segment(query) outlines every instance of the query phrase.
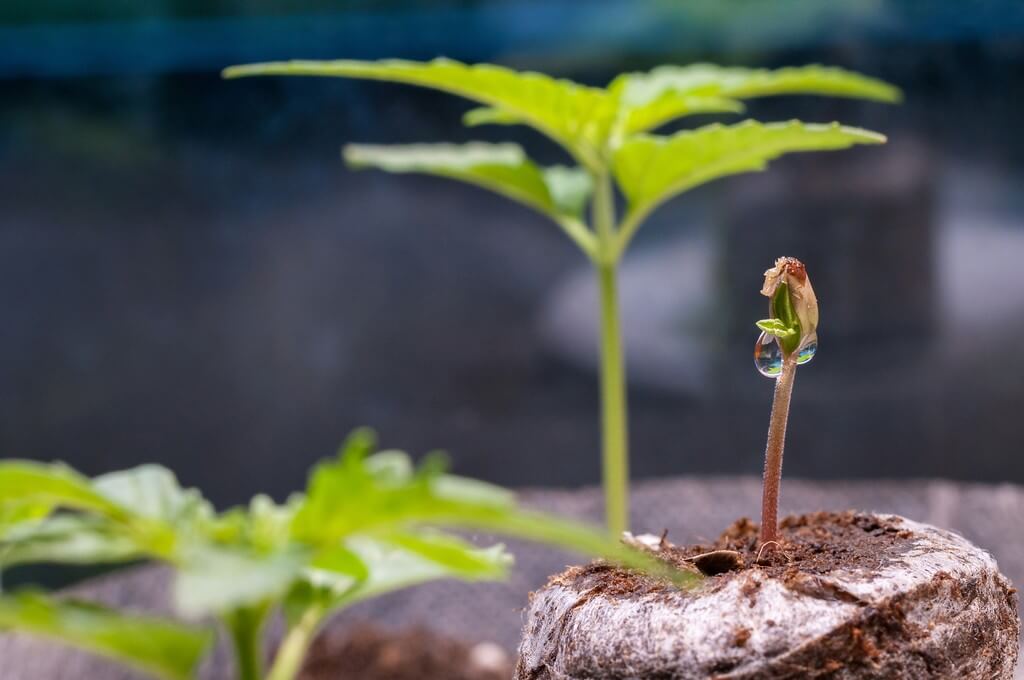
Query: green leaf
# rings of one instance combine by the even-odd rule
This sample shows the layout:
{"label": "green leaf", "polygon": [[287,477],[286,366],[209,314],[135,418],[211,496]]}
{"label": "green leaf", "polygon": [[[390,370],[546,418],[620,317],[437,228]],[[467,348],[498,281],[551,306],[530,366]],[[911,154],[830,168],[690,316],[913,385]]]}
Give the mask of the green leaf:
{"label": "green leaf", "polygon": [[885,142],[885,136],[870,131],[833,124],[808,124],[797,121],[764,124],[749,120],[733,126],[711,125],[694,130],[682,131],[667,137],[639,134],[628,138],[615,153],[613,165],[615,176],[629,203],[629,208],[620,233],[619,250],[623,250],[644,217],[659,205],[675,195],[720,177],[765,169],[769,161],[791,152],[843,149],[858,144],[879,144]]}
{"label": "green leaf", "polygon": [[125,519],[128,514],[126,510],[93,488],[89,480],[63,464],[44,464],[28,461],[11,460],[0,462],[0,507],[8,507],[12,504],[34,504],[37,509],[42,506],[52,509],[58,507],[96,512],[103,515]]}
{"label": "green leaf", "polygon": [[427,87],[470,99],[501,111],[526,123],[547,135],[573,153],[582,164],[592,167],[599,162],[599,150],[607,136],[616,112],[616,103],[607,91],[533,72],[519,72],[491,64],[469,65],[443,58],[427,62],[388,60],[373,62],[347,60],[274,62],[230,67],[222,74],[228,78],[258,75],[330,76],[379,80]]}
{"label": "green leaf", "polygon": [[637,105],[623,104],[618,125],[619,134],[624,135],[651,130],[682,117],[697,114],[720,113],[742,113],[745,108],[742,102],[729,98],[685,95],[670,90],[653,99]]}
{"label": "green leaf", "polygon": [[312,569],[329,571],[349,577],[354,581],[362,581],[369,577],[369,569],[355,552],[342,545],[338,545],[326,549],[317,554],[310,564]]}
{"label": "green leaf", "polygon": [[609,91],[619,99],[622,110],[619,123],[621,131],[627,133],[650,130],[681,116],[693,113],[735,112],[740,99],[779,95],[815,95],[856,98],[895,103],[902,97],[898,89],[880,80],[838,68],[815,65],[774,70],[716,66],[711,64],[694,64],[685,66],[665,65],[644,73],[630,73],[619,76],[609,85]]}
{"label": "green leaf", "polygon": [[[311,546],[332,546],[342,542],[351,549],[352,542],[367,537],[377,542],[397,531],[405,532],[425,528],[458,528],[482,530],[539,541],[586,554],[606,557],[630,566],[656,572],[688,584],[693,579],[625,547],[605,534],[577,523],[519,509],[513,495],[503,489],[481,482],[448,475],[434,462],[414,471],[407,463],[397,464],[398,452],[389,452],[389,465],[381,466],[375,462],[376,456],[360,460],[345,456],[339,460],[318,465],[312,475],[305,504],[296,515],[293,527],[295,537]],[[374,562],[368,562],[371,581],[374,577]]]}
{"label": "green leaf", "polygon": [[126,615],[94,605],[71,601],[54,600],[36,592],[23,592],[13,595],[0,597],[0,629],[10,629],[53,638],[82,649],[114,659],[167,680],[187,680],[193,677],[202,658],[212,641],[211,632],[148,617]]}
{"label": "green leaf", "polygon": [[0,537],[0,567],[8,567],[20,564],[33,563],[90,564],[117,563],[138,559],[143,555],[135,541],[125,534],[123,528],[102,518],[81,515],[59,514],[40,521],[28,521],[12,527]]}
{"label": "green leaf", "polygon": [[412,172],[452,178],[488,189],[524,204],[552,218],[588,255],[595,249],[593,236],[579,220],[591,189],[590,176],[579,168],[556,167],[541,169],[532,162],[517,144],[490,144],[477,142],[463,145],[444,144],[397,146],[348,145],[343,152],[346,159],[352,167],[371,167],[395,173]]}
{"label": "green leaf", "polygon": [[507,568],[513,561],[511,556],[504,553],[500,544],[482,551],[469,543],[457,537],[433,531],[422,531],[418,534],[406,531],[392,531],[381,534],[380,538],[386,542],[425,559],[445,569],[448,574],[466,580],[494,580],[503,578],[507,573]]}
{"label": "green leaf", "polygon": [[235,547],[195,544],[182,549],[177,565],[178,569],[174,587],[174,597],[177,609],[187,616],[196,616],[210,614],[223,614],[238,607],[255,605],[282,597],[286,593],[308,562],[308,555],[299,550],[287,550],[266,554],[258,554]]}
{"label": "green leaf", "polygon": [[[434,580],[449,578],[459,578],[465,580],[491,580],[503,577],[511,560],[499,544],[486,549],[472,549],[467,546],[466,551],[472,554],[473,566],[463,563],[458,569],[445,563],[446,559],[440,559],[436,551],[430,558],[421,553],[433,551],[422,544],[431,540],[422,538],[418,546],[421,550],[412,550],[398,546],[392,542],[368,537],[356,537],[349,540],[349,546],[369,568],[369,578],[354,585],[343,579],[330,602],[331,608],[340,608],[390,592]],[[328,586],[327,574],[320,571],[318,584]],[[454,558],[449,555],[446,561],[455,562]]]}
{"label": "green leaf", "polygon": [[133,515],[148,519],[157,520],[180,528],[185,523],[210,521],[214,514],[212,506],[194,489],[183,489],[173,472],[161,466],[150,464],[102,475],[93,479],[93,488],[121,507],[130,509]]}
{"label": "green leaf", "polygon": [[51,503],[27,501],[12,501],[0,505],[0,539],[3,539],[7,531],[24,523],[41,520],[51,513],[52,509]]}
{"label": "green leaf", "polygon": [[786,338],[798,334],[799,330],[796,328],[788,327],[781,319],[774,318],[756,321],[756,326],[761,330],[770,335],[781,338]]}
{"label": "green leaf", "polygon": [[568,167],[556,165],[542,169],[544,182],[558,213],[575,218],[580,218],[583,214],[593,190],[593,181],[590,173],[578,167]]}
{"label": "green leaf", "polygon": [[469,127],[491,124],[498,125],[517,125],[524,124],[524,121],[519,117],[507,111],[501,109],[489,107],[479,107],[467,111],[463,116],[463,124]]}

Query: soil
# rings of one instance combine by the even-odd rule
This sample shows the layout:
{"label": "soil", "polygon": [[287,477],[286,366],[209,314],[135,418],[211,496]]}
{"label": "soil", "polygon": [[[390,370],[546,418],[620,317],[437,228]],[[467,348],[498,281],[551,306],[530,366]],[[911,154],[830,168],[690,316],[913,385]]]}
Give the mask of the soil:
{"label": "soil", "polygon": [[392,632],[369,626],[362,626],[349,630],[327,631],[314,642],[298,680],[509,680],[513,671],[513,660],[503,649],[491,643],[471,645],[445,637],[421,628]]}
{"label": "soil", "polygon": [[[665,537],[637,537],[637,543],[647,546],[654,555],[679,568],[702,571],[707,577],[695,597],[704,598],[733,584],[752,607],[762,606],[762,583],[780,580],[787,590],[818,600],[836,600],[856,605],[862,613],[812,644],[803,644],[781,657],[779,650],[764,654],[765,663],[751,678],[845,677],[872,678],[1007,677],[1006,638],[1011,637],[1016,652],[1016,593],[1005,579],[988,576],[966,578],[939,570],[924,586],[876,604],[863,599],[845,586],[850,573],[869,574],[904,564],[918,543],[899,517],[883,517],[850,511],[842,513],[817,513],[788,517],[780,525],[780,542],[759,550],[757,525],[744,518],[732,524],[713,543],[683,547],[671,545]],[[641,608],[660,602],[674,608],[682,594],[666,582],[599,562],[569,569],[551,580],[551,586],[567,586],[574,617],[594,598],[636,601]],[[573,657],[571,672],[559,667],[563,675],[547,671],[548,662],[516,670],[519,678],[576,677],[578,662],[594,677],[621,677],[596,666],[581,652],[582,662]],[[718,649],[713,666],[706,669],[712,676],[749,677],[738,669],[748,660],[744,653],[734,654]],[[753,633],[739,614],[728,646],[737,651],[747,649]],[[927,626],[946,625],[941,644],[924,647],[931,633],[917,620],[932,602]],[[585,622],[561,623],[560,631],[601,625],[600,607]],[[606,658],[619,659],[627,654],[613,634],[608,641],[609,649],[619,650]],[[946,620],[945,603],[961,610],[957,624]],[[976,666],[980,674],[964,670]],[[564,649],[575,652],[570,641]],[[554,653],[562,647],[552,642]]]}
{"label": "soil", "polygon": [[[656,556],[681,569],[702,571],[709,579],[708,588],[717,589],[747,569],[759,569],[769,576],[792,582],[826,574],[838,569],[861,569],[876,570],[898,557],[911,547],[910,534],[893,523],[876,516],[849,511],[842,513],[823,512],[787,517],[780,523],[780,542],[759,550],[759,526],[745,517],[731,524],[714,543],[675,547],[664,536]],[[556,578],[562,583],[586,581],[590,587],[598,585],[603,594],[621,596],[647,594],[672,588],[664,582],[598,562],[568,570]]]}

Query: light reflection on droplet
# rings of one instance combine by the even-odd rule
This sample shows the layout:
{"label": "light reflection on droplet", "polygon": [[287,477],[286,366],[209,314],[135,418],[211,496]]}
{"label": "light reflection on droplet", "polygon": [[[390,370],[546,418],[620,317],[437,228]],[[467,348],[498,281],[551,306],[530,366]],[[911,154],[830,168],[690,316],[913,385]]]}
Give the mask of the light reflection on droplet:
{"label": "light reflection on droplet", "polygon": [[766,333],[762,332],[755,345],[754,352],[754,361],[757,369],[763,376],[775,378],[781,373],[782,367],[782,351],[775,337]]}
{"label": "light reflection on droplet", "polygon": [[811,361],[817,352],[818,346],[816,334],[812,339],[807,342],[799,351],[797,355],[797,364],[805,364]]}

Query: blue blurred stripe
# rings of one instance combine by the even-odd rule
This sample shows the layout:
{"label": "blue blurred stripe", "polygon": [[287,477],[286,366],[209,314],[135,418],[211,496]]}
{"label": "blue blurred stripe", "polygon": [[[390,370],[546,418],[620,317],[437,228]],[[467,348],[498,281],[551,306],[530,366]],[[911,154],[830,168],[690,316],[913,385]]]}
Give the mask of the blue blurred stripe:
{"label": "blue blurred stripe", "polygon": [[[0,77],[42,77],[216,70],[231,63],[284,58],[428,58],[442,54],[466,60],[487,60],[511,53],[594,53],[600,49],[634,54],[706,52],[804,46],[855,39],[875,41],[964,39],[982,36],[1019,36],[1024,33],[1024,2],[1011,0],[881,4],[849,2],[809,12],[806,0],[779,2],[772,13],[730,13],[712,5],[722,0],[687,0],[688,4],[627,0],[548,0],[489,4],[479,7],[267,17],[244,17],[217,19],[160,19],[56,25],[50,24],[0,27]],[[789,21],[798,9],[803,21]]]}

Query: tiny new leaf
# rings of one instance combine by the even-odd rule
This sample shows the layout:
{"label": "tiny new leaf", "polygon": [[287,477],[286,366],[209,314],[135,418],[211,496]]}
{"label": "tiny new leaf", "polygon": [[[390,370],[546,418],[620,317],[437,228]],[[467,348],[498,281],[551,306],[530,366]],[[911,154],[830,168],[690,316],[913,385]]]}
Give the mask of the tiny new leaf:
{"label": "tiny new leaf", "polygon": [[780,338],[787,338],[798,334],[800,329],[787,326],[781,319],[776,318],[760,320],[756,322],[756,326],[761,330],[770,335]]}

